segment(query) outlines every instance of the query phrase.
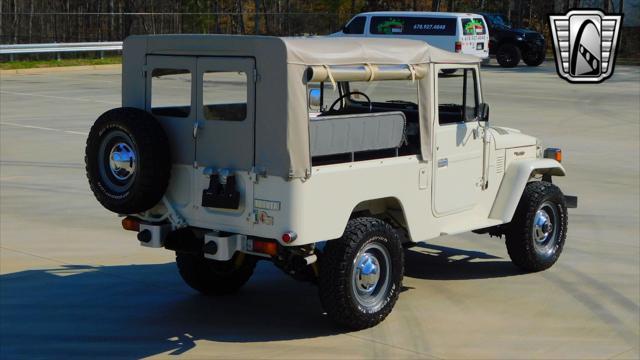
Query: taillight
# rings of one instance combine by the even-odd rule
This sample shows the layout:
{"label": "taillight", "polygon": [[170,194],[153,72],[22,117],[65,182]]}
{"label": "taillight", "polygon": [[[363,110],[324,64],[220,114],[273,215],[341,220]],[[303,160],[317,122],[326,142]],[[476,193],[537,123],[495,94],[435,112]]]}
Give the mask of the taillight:
{"label": "taillight", "polygon": [[455,52],[461,52],[462,48],[462,43],[460,41],[456,41],[455,44]]}
{"label": "taillight", "polygon": [[140,231],[140,223],[138,219],[132,217],[126,216],[122,221],[122,225],[123,229],[131,231]]}

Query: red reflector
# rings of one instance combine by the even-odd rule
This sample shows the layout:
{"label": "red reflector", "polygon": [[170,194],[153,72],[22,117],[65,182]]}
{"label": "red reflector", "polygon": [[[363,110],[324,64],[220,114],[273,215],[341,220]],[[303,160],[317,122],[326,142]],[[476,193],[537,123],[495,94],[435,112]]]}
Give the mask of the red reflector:
{"label": "red reflector", "polygon": [[140,227],[140,223],[139,223],[138,219],[132,217],[126,216],[122,221],[122,225],[123,229],[131,231],[139,231]]}
{"label": "red reflector", "polygon": [[297,239],[297,234],[294,232],[290,232],[292,231],[285,233],[282,236],[282,241],[287,244],[292,242]]}
{"label": "red reflector", "polygon": [[277,255],[277,243],[273,242],[264,241],[258,240],[253,240],[253,246],[252,251],[267,254],[273,256]]}
{"label": "red reflector", "polygon": [[457,41],[455,43],[455,52],[461,52],[462,48],[462,46],[461,42]]}

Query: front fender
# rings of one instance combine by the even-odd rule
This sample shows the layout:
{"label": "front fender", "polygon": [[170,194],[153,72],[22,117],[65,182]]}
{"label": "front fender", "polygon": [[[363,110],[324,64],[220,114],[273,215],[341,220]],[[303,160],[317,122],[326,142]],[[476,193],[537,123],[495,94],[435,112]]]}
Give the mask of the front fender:
{"label": "front fender", "polygon": [[554,159],[524,159],[514,161],[509,164],[499,188],[492,208],[489,217],[507,223],[511,221],[526,185],[533,174],[546,174],[556,176],[565,176],[566,172],[562,165]]}

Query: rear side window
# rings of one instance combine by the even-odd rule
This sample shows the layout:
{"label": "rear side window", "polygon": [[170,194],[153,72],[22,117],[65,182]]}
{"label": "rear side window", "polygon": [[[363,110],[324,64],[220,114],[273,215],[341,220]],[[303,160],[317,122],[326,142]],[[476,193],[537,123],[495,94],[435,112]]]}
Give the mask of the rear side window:
{"label": "rear side window", "polygon": [[243,72],[235,72],[205,71],[202,78],[203,87],[202,91],[203,101],[203,113],[206,120],[244,121],[247,116],[247,96],[248,92],[247,79],[247,74]]}
{"label": "rear side window", "polygon": [[190,113],[191,103],[191,86],[192,78],[189,70],[179,69],[165,69],[157,68],[152,70],[151,91],[151,113],[162,116],[183,117],[188,117]]}
{"label": "rear side window", "polygon": [[376,16],[371,19],[370,31],[372,34],[385,35],[434,35],[451,36],[456,34],[456,18],[411,17]]}
{"label": "rear side window", "polygon": [[343,29],[343,33],[348,34],[363,34],[364,32],[366,17],[362,16],[359,16],[355,18]]}
{"label": "rear side window", "polygon": [[486,35],[486,27],[484,22],[482,18],[465,18],[461,20],[462,22],[463,35]]}

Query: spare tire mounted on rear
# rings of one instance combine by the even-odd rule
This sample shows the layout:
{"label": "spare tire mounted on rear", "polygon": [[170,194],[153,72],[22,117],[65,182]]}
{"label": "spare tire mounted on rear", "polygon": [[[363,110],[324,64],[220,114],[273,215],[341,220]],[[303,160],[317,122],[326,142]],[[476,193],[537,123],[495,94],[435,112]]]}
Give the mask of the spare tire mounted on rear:
{"label": "spare tire mounted on rear", "polygon": [[149,209],[157,204],[165,193],[170,176],[171,162],[169,144],[166,134],[157,120],[146,111],[135,108],[116,108],[106,112],[99,117],[92,127],[87,140],[85,155],[86,172],[91,189],[99,202],[107,209],[117,213],[128,214],[141,212]]}

